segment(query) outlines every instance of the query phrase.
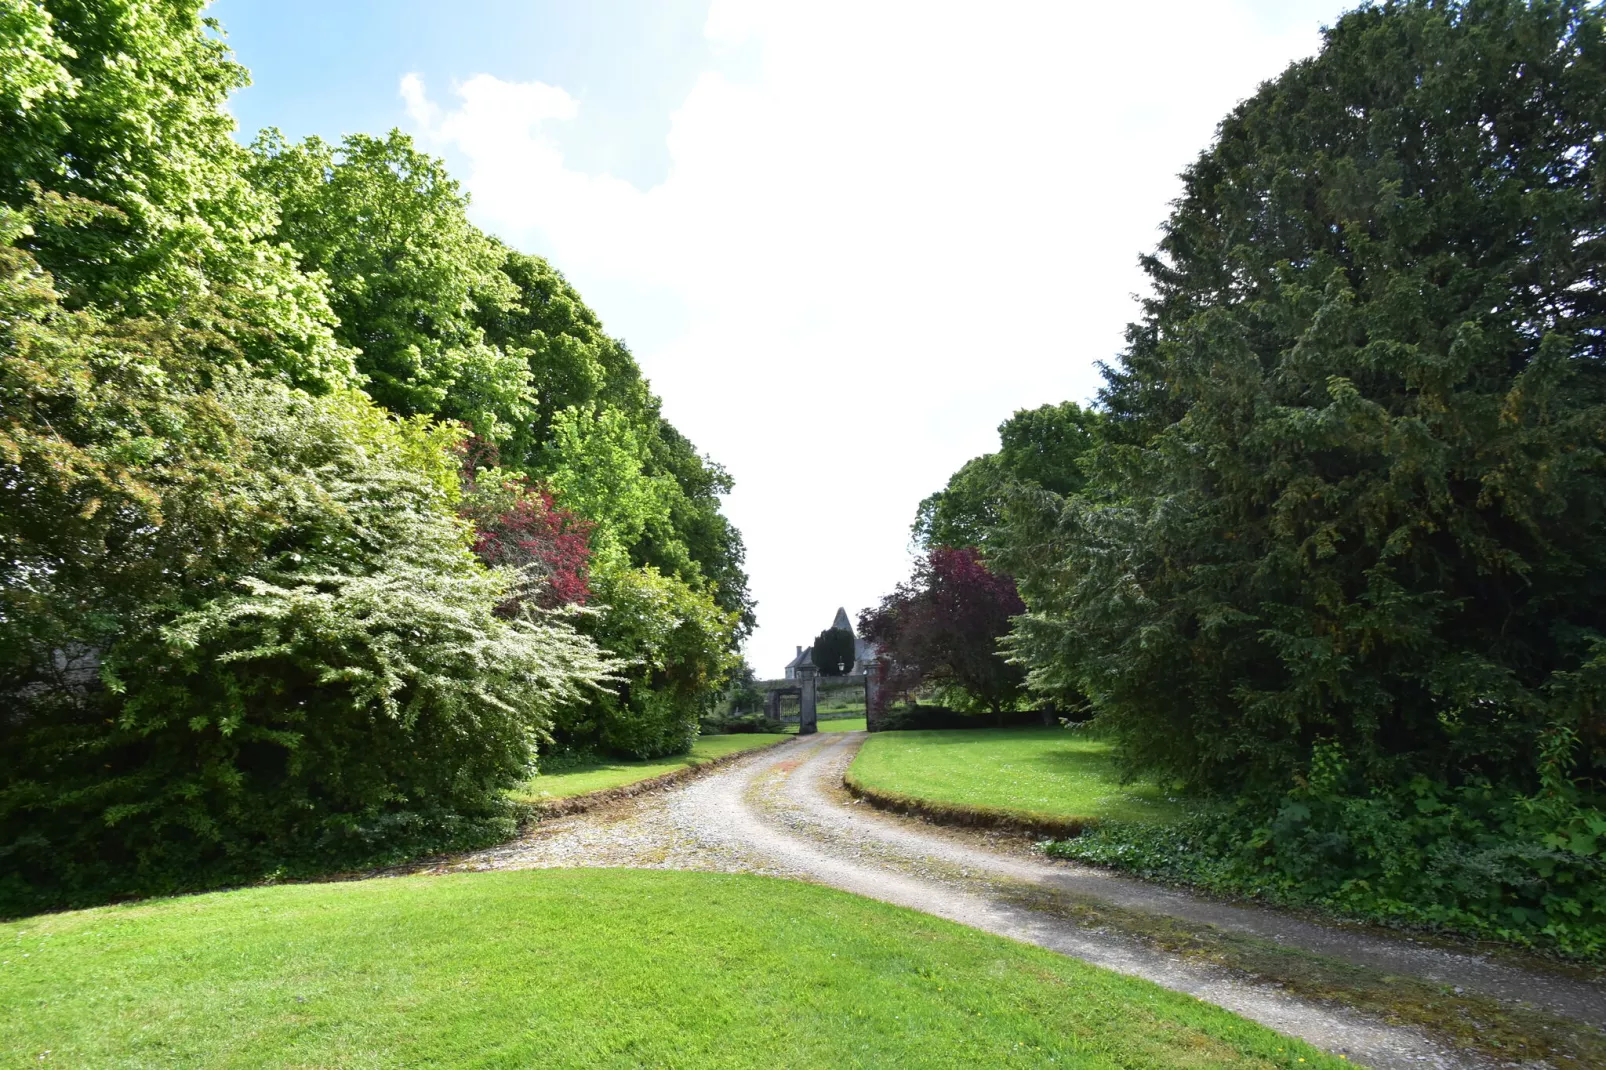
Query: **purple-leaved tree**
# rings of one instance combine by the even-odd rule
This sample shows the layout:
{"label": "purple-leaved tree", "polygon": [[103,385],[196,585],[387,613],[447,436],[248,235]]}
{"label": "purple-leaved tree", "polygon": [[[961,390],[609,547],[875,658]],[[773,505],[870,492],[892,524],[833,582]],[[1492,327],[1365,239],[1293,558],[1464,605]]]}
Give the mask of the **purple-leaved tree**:
{"label": "purple-leaved tree", "polygon": [[901,584],[876,607],[860,614],[860,633],[880,650],[883,696],[909,691],[924,684],[938,687],[949,705],[997,713],[1013,707],[1024,692],[1024,669],[1005,661],[999,650],[999,640],[1010,631],[1010,618],[1026,611],[1011,577],[991,571],[975,549],[938,547],[919,560],[910,580]]}

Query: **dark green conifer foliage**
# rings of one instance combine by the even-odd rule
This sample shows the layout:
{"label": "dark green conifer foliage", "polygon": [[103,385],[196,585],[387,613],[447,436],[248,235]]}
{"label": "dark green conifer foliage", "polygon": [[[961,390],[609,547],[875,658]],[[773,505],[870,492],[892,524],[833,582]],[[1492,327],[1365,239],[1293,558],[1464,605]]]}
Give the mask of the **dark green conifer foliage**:
{"label": "dark green conifer foliage", "polygon": [[833,627],[821,632],[815,639],[812,648],[812,660],[819,669],[822,676],[834,677],[846,675],[852,667],[856,659],[854,636],[851,631]]}
{"label": "dark green conifer foliage", "polygon": [[1348,14],[1327,32],[1323,52],[1290,68],[1226,118],[1215,144],[1191,167],[1157,253],[1142,262],[1155,287],[1104,390],[1109,442],[1097,451],[1091,489],[1022,523],[1008,561],[1032,610],[1017,641],[1040,690],[1088,692],[1135,762],[1220,787],[1291,785],[1318,748],[1337,748],[1357,784],[1401,783],[1415,773],[1452,785],[1490,781],[1524,791],[1567,782],[1581,789],[1606,770],[1606,256],[1606,39],[1600,7],[1579,2],[1385,3]]}

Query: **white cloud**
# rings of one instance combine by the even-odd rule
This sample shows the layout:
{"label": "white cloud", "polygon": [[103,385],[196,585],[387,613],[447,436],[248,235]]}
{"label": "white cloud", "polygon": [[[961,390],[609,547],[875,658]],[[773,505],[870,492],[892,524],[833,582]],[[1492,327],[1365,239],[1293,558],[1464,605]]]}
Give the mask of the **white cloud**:
{"label": "white cloud", "polygon": [[970,455],[996,447],[995,426],[1017,408],[1091,395],[1098,383],[1091,363],[1117,352],[1143,280],[1135,266],[1179,188],[1175,175],[1207,144],[1217,120],[1260,82],[1318,46],[1318,24],[1337,15],[1338,4],[1308,0],[1309,17],[1294,34],[1268,29],[1249,3],[1166,0],[1137,5],[715,1],[705,27],[716,55],[756,49],[757,76],[739,79],[711,68],[672,112],[667,179],[650,190],[567,166],[554,125],[586,121],[576,99],[559,87],[478,74],[456,86],[446,109],[410,74],[400,88],[419,136],[463,164],[477,220],[516,245],[551,257],[616,333],[631,340],[671,419],[738,479],[727,509],[745,534],[761,626],[748,651],[760,674],[772,674],[844,604],[854,613],[905,575],[907,530],[915,505]]}

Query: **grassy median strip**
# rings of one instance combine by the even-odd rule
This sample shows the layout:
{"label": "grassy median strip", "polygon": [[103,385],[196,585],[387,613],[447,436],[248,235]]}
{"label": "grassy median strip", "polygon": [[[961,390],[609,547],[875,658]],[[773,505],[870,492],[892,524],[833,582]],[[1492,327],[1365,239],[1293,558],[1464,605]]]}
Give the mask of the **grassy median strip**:
{"label": "grassy median strip", "polygon": [[849,770],[849,783],[879,801],[907,803],[909,809],[936,817],[963,817],[966,810],[979,817],[1072,833],[1086,823],[1105,819],[1162,823],[1180,815],[1180,805],[1153,783],[1123,784],[1115,768],[1109,743],[1061,728],[1017,728],[877,733],[868,738]]}
{"label": "grassy median strip", "polygon": [[761,734],[755,733],[699,737],[687,755],[647,761],[601,760],[577,765],[531,778],[510,793],[518,801],[532,803],[548,802],[624,786],[651,779],[733,754],[766,746],[788,737],[784,734]]}
{"label": "grassy median strip", "polygon": [[1346,1064],[1192,997],[917,913],[808,884],[752,876],[621,870],[569,870],[485,874],[272,887],[30,918],[0,928],[0,1064],[9,1066],[180,1067],[798,1067],[1153,1066],[1199,1068],[1338,1067]]}

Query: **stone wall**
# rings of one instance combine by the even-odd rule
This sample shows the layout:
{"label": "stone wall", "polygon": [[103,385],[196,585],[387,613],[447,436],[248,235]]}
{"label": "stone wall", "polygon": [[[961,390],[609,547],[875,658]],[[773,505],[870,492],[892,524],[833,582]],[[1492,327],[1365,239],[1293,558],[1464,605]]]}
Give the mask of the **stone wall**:
{"label": "stone wall", "polygon": [[[818,689],[821,693],[850,689],[862,689],[864,685],[864,674],[853,674],[839,677],[819,677],[817,681]],[[777,679],[771,680],[756,681],[755,686],[760,690],[766,692],[774,690],[794,689],[799,686],[800,681],[793,679]]]}

